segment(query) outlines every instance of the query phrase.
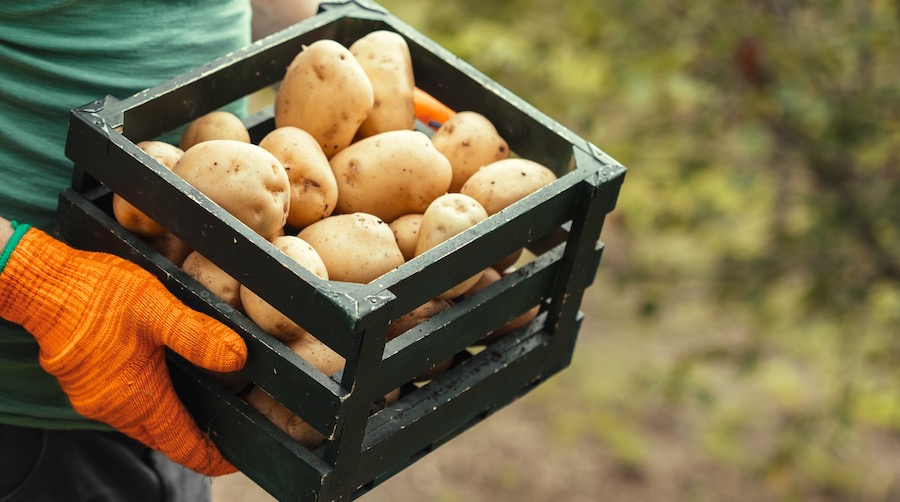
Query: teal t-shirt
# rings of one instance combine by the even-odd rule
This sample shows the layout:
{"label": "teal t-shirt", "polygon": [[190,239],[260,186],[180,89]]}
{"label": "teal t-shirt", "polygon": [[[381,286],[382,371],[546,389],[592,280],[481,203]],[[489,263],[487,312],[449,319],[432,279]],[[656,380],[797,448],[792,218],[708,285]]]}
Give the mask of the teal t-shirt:
{"label": "teal t-shirt", "polygon": [[[0,216],[41,227],[49,225],[54,220],[58,194],[71,183],[71,163],[64,155],[69,110],[107,95],[123,99],[250,43],[250,0],[34,0],[26,2],[0,2]],[[75,414],[54,378],[42,371],[37,360],[38,346],[31,336],[18,327],[0,319],[0,423],[47,428],[106,428],[102,425]]]}

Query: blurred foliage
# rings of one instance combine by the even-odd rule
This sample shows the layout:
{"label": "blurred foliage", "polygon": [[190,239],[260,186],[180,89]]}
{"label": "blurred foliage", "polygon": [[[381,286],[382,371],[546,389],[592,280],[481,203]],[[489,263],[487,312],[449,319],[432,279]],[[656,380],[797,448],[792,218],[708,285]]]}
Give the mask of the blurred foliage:
{"label": "blurred foliage", "polygon": [[[761,486],[760,491],[786,499],[880,500],[899,491],[900,462],[894,453],[900,440],[900,40],[900,3],[895,0],[716,0],[635,2],[627,0],[568,0],[564,2],[459,0],[452,2],[379,2],[392,12],[630,168],[618,205],[603,234],[609,245],[601,267],[601,295],[612,309],[593,313],[623,333],[586,341],[560,384],[535,392],[552,402],[560,442],[583,436],[599,438],[629,469],[648,468],[655,449],[650,431],[660,416],[669,416],[703,454],[738,469]],[[576,399],[587,404],[579,409],[564,405]],[[579,357],[595,363],[578,366]]]}

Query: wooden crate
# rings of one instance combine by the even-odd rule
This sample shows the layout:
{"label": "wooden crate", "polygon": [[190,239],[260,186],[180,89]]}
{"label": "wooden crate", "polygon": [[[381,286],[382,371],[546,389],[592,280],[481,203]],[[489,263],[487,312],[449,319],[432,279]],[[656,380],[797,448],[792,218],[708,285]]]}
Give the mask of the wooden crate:
{"label": "wooden crate", "polygon": [[[569,364],[582,318],[581,299],[595,276],[603,246],[598,238],[606,215],[613,210],[626,169],[595,146],[577,136],[371,1],[324,2],[319,14],[291,28],[125,100],[104,98],[72,111],[66,152],[76,168],[72,188],[60,195],[58,236],[78,247],[120,254],[151,271],[185,303],[224,322],[244,336],[250,354],[242,375],[265,390],[328,438],[325,445],[312,451],[301,446],[213,378],[171,353],[169,359],[176,388],[192,414],[234,465],[279,500],[331,500],[355,498],[546,380]],[[186,124],[197,117],[278,82],[301,46],[326,37],[348,46],[363,35],[384,28],[405,36],[412,54],[417,85],[457,110],[475,110],[492,120],[515,154],[548,165],[559,177],[557,181],[367,285],[321,280],[279,252],[276,248],[135,146]],[[347,359],[344,371],[328,378],[237,311],[224,304],[139,238],[123,229],[111,216],[112,192],[121,195]],[[386,343],[389,322],[520,248],[530,248],[535,258],[497,283]],[[529,325],[487,347],[476,344],[485,335],[537,304],[542,313]],[[415,376],[450,356],[455,362],[449,371],[423,385],[410,385]],[[270,111],[246,120],[256,141],[274,127]],[[377,407],[382,395],[401,387],[401,399],[388,407]]]}

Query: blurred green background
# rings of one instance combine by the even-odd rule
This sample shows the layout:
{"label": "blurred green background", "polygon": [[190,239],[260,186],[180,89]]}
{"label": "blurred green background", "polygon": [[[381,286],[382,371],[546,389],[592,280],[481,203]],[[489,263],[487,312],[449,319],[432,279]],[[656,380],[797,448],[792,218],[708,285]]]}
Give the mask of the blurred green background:
{"label": "blurred green background", "polygon": [[388,10],[629,167],[616,211],[609,216],[602,236],[607,245],[597,280],[585,298],[586,319],[571,366],[539,388],[432,453],[362,498],[368,501],[730,501],[900,501],[900,0],[695,0],[691,2],[614,0],[380,1]]}
{"label": "blurred green background", "polygon": [[615,0],[402,2],[383,0],[381,5],[630,168],[615,212],[609,216],[603,236],[607,246],[598,278],[584,302],[587,317],[572,366],[521,400],[431,454],[366,497],[370,500],[900,500],[900,2],[887,0],[696,0],[692,2]]}

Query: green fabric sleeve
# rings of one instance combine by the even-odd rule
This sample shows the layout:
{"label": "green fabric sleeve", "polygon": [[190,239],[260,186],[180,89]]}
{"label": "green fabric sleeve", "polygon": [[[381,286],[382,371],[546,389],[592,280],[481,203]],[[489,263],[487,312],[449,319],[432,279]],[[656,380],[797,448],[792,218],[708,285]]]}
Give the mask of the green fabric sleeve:
{"label": "green fabric sleeve", "polygon": [[0,117],[4,129],[0,137],[0,214],[9,219],[29,222],[43,228],[53,219],[59,192],[71,183],[71,165],[64,153],[69,111],[107,95],[122,99],[156,85],[250,43],[250,0],[155,0],[143,1],[101,0],[32,0],[28,2],[0,2]]}

